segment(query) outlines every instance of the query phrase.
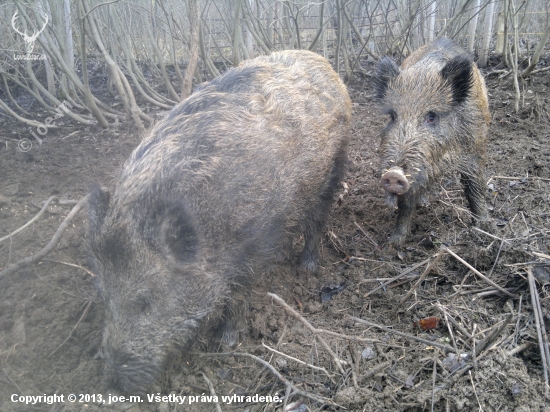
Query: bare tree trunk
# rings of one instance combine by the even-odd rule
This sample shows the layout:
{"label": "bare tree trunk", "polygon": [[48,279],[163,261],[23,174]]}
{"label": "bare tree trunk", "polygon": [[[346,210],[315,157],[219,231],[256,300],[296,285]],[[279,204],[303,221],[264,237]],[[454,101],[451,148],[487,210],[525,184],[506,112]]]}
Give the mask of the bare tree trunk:
{"label": "bare tree trunk", "polygon": [[494,1],[490,1],[485,13],[483,39],[482,46],[478,63],[479,67],[486,67],[490,50],[490,45],[493,32],[492,30],[493,24],[494,5]]}
{"label": "bare tree trunk", "polygon": [[368,54],[376,60],[380,57],[369,48],[367,46],[367,41],[364,40],[360,32],[355,25],[352,18],[349,15],[345,7],[344,6],[343,11],[345,16],[347,20],[347,21],[355,33],[358,39],[362,46],[362,50],[366,50]]}
{"label": "bare tree trunk", "polygon": [[283,3],[277,2],[275,2],[275,16],[276,18],[274,22],[274,29],[277,36],[279,40],[281,50],[285,50],[287,48],[284,39],[284,29],[283,25],[282,20],[284,20],[284,12],[285,11],[281,12],[283,15],[283,19],[278,18],[278,14],[281,10],[282,9],[284,10],[284,7]]}
{"label": "bare tree trunk", "polygon": [[521,73],[520,77],[524,78],[528,76],[532,72],[539,61],[542,53],[548,40],[550,36],[550,22],[547,17],[546,27],[544,33],[543,33],[539,42],[532,57],[531,61],[528,67]]}
{"label": "bare tree trunk", "polygon": [[108,127],[108,123],[97,106],[90,90],[87,65],[87,55],[85,45],[85,11],[83,1],[85,0],[81,0],[79,9],[80,35],[80,49],[83,79],[84,88],[83,92],[87,107],[90,109],[93,115],[101,125],[103,127]]}
{"label": "bare tree trunk", "polygon": [[[75,67],[75,50],[73,38],[73,34],[71,22],[71,9],[70,0],[64,0],[63,9],[63,17],[65,24],[65,34],[66,50],[67,60],[70,66],[71,67]],[[67,86],[68,91],[72,98],[76,97],[76,92],[73,84],[69,82]],[[61,81],[63,84],[67,84],[65,74],[63,74]]]}
{"label": "bare tree trunk", "polygon": [[445,36],[448,28],[452,28],[452,27],[457,20],[462,17],[465,11],[468,6],[472,1],[473,0],[465,0],[459,12],[456,13],[450,20],[446,22],[445,26],[442,29],[438,36],[438,38]]}
{"label": "bare tree trunk", "polygon": [[[55,95],[57,94],[54,76],[53,66],[47,57],[44,61],[45,70],[46,72],[47,88],[50,94]],[[40,12],[37,14],[42,16],[46,15],[50,15],[50,20],[53,20],[51,11],[48,3],[43,3],[39,1],[36,4],[36,9]],[[46,44],[47,40],[44,34],[40,34],[42,41]]]}
{"label": "bare tree trunk", "polygon": [[[178,94],[175,91],[170,81],[170,79],[166,70],[162,53],[157,44],[157,39],[154,35],[152,30],[151,25],[147,19],[144,19],[144,25],[150,40],[149,44],[152,46],[154,53],[157,58],[157,61],[163,77],[166,88],[169,94],[173,99],[178,100],[179,98]],[[152,19],[154,19],[154,15],[152,13]]]}
{"label": "bare tree trunk", "polygon": [[299,7],[298,9],[295,16],[293,13],[294,26],[296,34],[298,49],[301,49],[302,47],[300,31],[300,22],[302,19],[303,14],[303,10]]}
{"label": "bare tree trunk", "polygon": [[[248,23],[246,29],[246,47],[248,54],[252,59],[254,55],[253,42],[253,37],[252,32],[249,27]],[[250,23],[251,23],[254,17],[252,7],[253,9],[253,0],[244,0],[246,3],[245,7],[249,8],[250,12]],[[247,24],[248,22],[249,20],[247,19]]]}
{"label": "bare tree trunk", "polygon": [[7,78],[5,74],[2,73],[2,77],[4,86],[6,93],[8,96],[13,105],[20,111],[26,115],[30,116],[30,113],[23,109],[13,97],[10,91]]}
{"label": "bare tree trunk", "polygon": [[475,35],[477,30],[477,26],[479,14],[480,4],[480,0],[475,0],[471,12],[471,19],[469,23],[468,32],[468,50],[470,53],[474,53],[475,41]]}
{"label": "bare tree trunk", "polygon": [[495,49],[495,53],[505,55],[506,53],[506,34],[508,6],[508,0],[501,0],[501,7],[498,18],[497,27],[497,37]]}
{"label": "bare tree trunk", "polygon": [[[43,42],[39,39],[44,50],[52,60],[52,61],[70,80],[80,91],[84,93],[84,86],[75,73],[75,68],[69,66],[63,55],[62,51],[54,42],[52,37],[46,29],[44,32],[48,43]],[[107,106],[94,97],[95,104],[101,107],[105,110],[104,116],[109,116],[115,118],[122,113]],[[89,124],[89,121],[85,120],[85,116],[80,116],[70,111],[67,115],[81,123]],[[23,7],[19,7],[19,3],[16,4],[21,15],[30,24],[31,21],[28,16]],[[44,89],[43,93],[52,97],[48,97],[56,101],[55,96],[51,96],[48,91]],[[71,104],[79,106],[76,102],[72,101]],[[34,76],[31,69],[30,77]],[[71,99],[67,93],[67,97],[70,101]]]}
{"label": "bare tree trunk", "polygon": [[432,0],[431,4],[430,2],[428,21],[428,37],[427,35],[428,42],[430,42],[434,39],[435,35],[435,24],[436,18],[437,2],[436,0]]}
{"label": "bare tree trunk", "polygon": [[[158,93],[152,88],[144,77],[136,62],[129,43],[121,27],[121,20],[115,13],[114,18],[110,12],[108,17],[111,18],[113,34],[118,38],[118,42],[126,58],[126,71],[132,80],[136,89],[145,100],[159,107],[166,109],[171,109],[177,102],[164,97]],[[107,87],[113,88],[112,81],[113,77],[109,75],[110,87],[108,83]]]}
{"label": "bare tree trunk", "polygon": [[174,40],[175,34],[174,32],[172,16],[168,12],[162,0],[155,3],[161,7],[166,18],[166,22],[168,26],[169,31],[168,40],[169,45],[169,49],[176,74],[180,82],[180,91],[183,96],[184,84],[184,78],[181,73],[176,55],[176,48]]}
{"label": "bare tree trunk", "polygon": [[336,0],[337,16],[337,35],[335,55],[335,71],[339,74],[340,64],[340,52],[342,40],[342,17],[341,2],[340,0]]}
{"label": "bare tree trunk", "polygon": [[238,66],[241,60],[239,49],[240,44],[239,39],[240,38],[239,34],[241,30],[240,17],[241,5],[243,0],[236,0],[234,16],[233,32],[232,39],[232,44],[233,64],[235,67]]}
{"label": "bare tree trunk", "polygon": [[204,41],[203,30],[203,26],[201,22],[199,22],[199,36],[200,50],[202,59],[206,66],[210,74],[214,77],[218,77],[220,74],[211,59],[206,49]]}
{"label": "bare tree trunk", "polygon": [[[350,81],[353,77],[351,68],[350,59],[350,54],[349,50],[351,49],[351,42],[350,29],[349,25],[348,20],[341,16],[342,26],[342,32],[343,36],[341,40],[342,48],[342,53],[344,65],[345,75],[345,80]],[[346,6],[342,4],[342,11],[346,13]]]}
{"label": "bare tree trunk", "polygon": [[316,34],[314,38],[308,47],[308,50],[312,51],[316,49],[322,34],[324,31],[324,25],[323,21],[324,15],[324,7],[325,3],[323,2],[318,5],[318,13],[317,30]]}
{"label": "bare tree trunk", "polygon": [[512,14],[512,25],[514,33],[514,49],[513,54],[510,48],[510,42],[508,45],[510,56],[510,61],[512,66],[514,87],[516,93],[515,102],[515,112],[518,113],[519,111],[519,103],[521,95],[519,86],[518,73],[518,30],[518,18],[514,2],[514,0],[509,0]]}
{"label": "bare tree trunk", "polygon": [[[328,58],[327,41],[326,42],[327,35],[327,31],[326,29],[322,31],[321,36],[320,42],[321,42],[323,53],[324,58],[326,59]],[[330,19],[331,18],[327,19],[330,20]]]}
{"label": "bare tree trunk", "polygon": [[[241,51],[244,60],[250,59],[251,57],[248,52],[248,50],[244,42],[242,26],[242,22],[240,21],[239,24],[239,29],[236,34],[237,34],[238,45]],[[240,9],[239,20],[242,20],[241,19],[240,15],[244,14],[243,11],[243,2],[246,2],[246,0],[241,0],[240,5],[241,3]]]}
{"label": "bare tree trunk", "polygon": [[275,6],[275,5],[270,4],[268,8],[267,23],[267,31],[268,43],[267,45],[272,51],[275,43],[274,28]]}
{"label": "bare tree trunk", "polygon": [[[401,22],[402,26],[401,31],[397,37],[401,43],[400,54],[403,56],[411,53],[412,51],[410,44],[410,36],[412,27],[415,19],[418,14],[420,7],[420,0],[414,0],[411,2],[407,2],[401,6],[409,8],[409,12],[404,15],[408,17],[403,17]],[[405,49],[407,49],[407,53],[403,53]]]}
{"label": "bare tree trunk", "polygon": [[[267,55],[271,54],[271,50],[268,46],[262,39],[260,36],[265,33],[261,32],[260,26],[255,24],[254,19],[255,19],[252,7],[246,0],[244,0],[245,4],[244,12],[245,12],[247,16],[245,20],[247,27],[247,48],[249,56],[253,56],[253,50],[252,43],[248,43],[252,41],[248,36],[251,35],[255,39],[258,44]],[[265,40],[270,43],[269,39]]]}
{"label": "bare tree trunk", "polygon": [[[288,49],[294,49],[294,45],[296,41],[296,31],[292,29],[292,26],[290,17],[291,13],[290,6],[290,2],[288,1],[284,1],[281,5],[282,7],[283,21],[290,36],[289,45],[288,44]],[[284,40],[284,35],[283,38]]]}
{"label": "bare tree trunk", "polygon": [[199,33],[200,15],[197,0],[189,0],[188,5],[188,13],[190,25],[190,53],[188,66],[187,66],[184,78],[181,95],[182,100],[185,99],[191,95],[192,87],[192,81],[196,69],[198,65],[199,49]]}
{"label": "bare tree trunk", "polygon": [[109,69],[120,97],[129,116],[132,119],[140,134],[143,134],[145,129],[140,119],[140,117],[152,122],[153,119],[143,113],[137,104],[131,88],[130,88],[124,75],[116,63],[109,54],[105,47],[96,24],[93,12],[89,13],[87,9],[90,8],[86,4],[86,0],[82,0],[83,9],[90,28],[90,32]]}

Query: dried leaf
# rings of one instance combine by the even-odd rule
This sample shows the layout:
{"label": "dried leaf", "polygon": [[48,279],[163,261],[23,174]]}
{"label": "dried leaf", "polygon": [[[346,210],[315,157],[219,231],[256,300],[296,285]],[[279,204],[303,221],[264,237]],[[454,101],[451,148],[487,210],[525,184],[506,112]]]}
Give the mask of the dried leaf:
{"label": "dried leaf", "polygon": [[437,317],[427,317],[429,318],[425,318],[413,323],[413,326],[417,326],[424,330],[428,330],[435,329],[441,322],[441,318]]}

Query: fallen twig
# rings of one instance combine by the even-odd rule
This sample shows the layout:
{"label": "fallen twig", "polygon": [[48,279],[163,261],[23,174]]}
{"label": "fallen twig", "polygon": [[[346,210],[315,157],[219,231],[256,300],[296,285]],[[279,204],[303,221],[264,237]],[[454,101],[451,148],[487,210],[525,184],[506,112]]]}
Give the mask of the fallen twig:
{"label": "fallen twig", "polygon": [[306,397],[320,403],[326,403],[337,406],[331,399],[318,396],[301,390],[296,387],[292,382],[287,379],[282,375],[270,364],[266,361],[254,355],[247,353],[238,352],[224,353],[197,353],[193,352],[192,354],[196,356],[203,357],[226,357],[230,356],[239,357],[244,357],[252,359],[261,364],[265,367],[278,379],[289,388],[296,394]]}
{"label": "fallen twig", "polygon": [[546,259],[550,259],[550,255],[547,255],[542,253],[530,251],[525,251],[528,253],[538,257]]}
{"label": "fallen twig", "polygon": [[[78,204],[79,201],[78,200],[70,199],[57,199],[56,203],[59,205],[74,205]],[[44,201],[43,204],[44,204],[48,201]]]}
{"label": "fallen twig", "polygon": [[505,243],[505,239],[503,238],[501,242],[498,250],[497,255],[494,262],[492,267],[488,275],[489,278],[492,274],[497,264],[500,257],[501,252],[504,244]]}
{"label": "fallen twig", "polygon": [[19,394],[25,394],[25,392],[21,390],[21,389],[10,377],[5,370],[5,368],[2,369],[2,370],[4,374],[9,381],[19,392]]}
{"label": "fallen twig", "polygon": [[509,244],[509,240],[507,239],[499,238],[499,237],[485,231],[477,227],[473,226],[472,229],[487,236],[492,238],[496,240],[503,241]]}
{"label": "fallen twig", "polygon": [[[483,292],[474,291],[470,291],[462,294],[467,294],[476,293],[475,298],[471,299],[473,300],[477,299],[476,298],[493,295],[501,293],[499,290],[495,289],[489,289],[485,290],[481,291]],[[518,288],[508,288],[504,290],[507,290],[511,293],[518,290]]]}
{"label": "fallen twig", "polygon": [[74,217],[87,202],[89,196],[84,196],[79,202],[70,212],[65,218],[48,244],[41,250],[34,255],[25,258],[6,268],[0,272],[0,279],[1,279],[27,266],[40,260],[49,253],[50,253],[59,241],[62,235]]}
{"label": "fallen twig", "polygon": [[550,70],[550,66],[548,66],[546,67],[540,69],[534,70],[528,75],[532,76],[534,74],[544,72]]}
{"label": "fallen twig", "polygon": [[363,380],[375,375],[376,374],[383,369],[392,364],[392,361],[386,361],[375,366],[363,375],[358,379],[359,383],[363,381]]}
{"label": "fallen twig", "polygon": [[435,411],[434,410],[435,398],[435,386],[437,371],[437,366],[436,368],[437,363],[435,359],[434,359],[433,363],[432,380],[432,389],[431,408],[431,412]]}
{"label": "fallen twig", "polygon": [[263,342],[262,341],[262,346],[269,350],[270,351],[279,355],[287,358],[300,364],[304,365],[313,369],[321,371],[327,375],[331,380],[334,375],[330,374],[326,369],[322,367],[318,367],[307,363],[301,360],[276,350],[270,347]]}
{"label": "fallen twig", "polygon": [[93,277],[98,276],[89,270],[79,265],[71,263],[60,261],[48,259],[44,259],[41,261],[44,261],[61,264],[64,265],[77,268],[82,270],[89,274],[89,275]]}
{"label": "fallen twig", "polygon": [[351,319],[358,323],[366,324],[366,325],[378,328],[386,332],[394,334],[409,339],[418,341],[427,345],[439,348],[447,352],[458,353],[456,349],[450,346],[442,344],[432,341],[424,339],[402,332],[400,332],[384,326],[358,318],[350,316]]}
{"label": "fallen twig", "polygon": [[524,179],[533,180],[550,181],[550,179],[546,178],[534,177],[521,177],[497,176],[491,176],[487,183],[488,184],[494,179],[513,180],[517,180]]}
{"label": "fallen twig", "polygon": [[305,325],[312,333],[316,335],[319,340],[332,357],[338,369],[342,375],[346,375],[343,368],[341,364],[345,364],[346,362],[338,358],[338,357],[326,342],[319,335],[318,331],[305,319],[297,312],[292,308],[281,298],[277,295],[272,293],[267,293],[267,295],[274,299],[278,303],[288,312]]}
{"label": "fallen twig", "polygon": [[545,327],[537,289],[536,288],[535,279],[533,275],[531,267],[527,268],[530,292],[538,339],[541,356],[541,361],[543,369],[543,373],[545,382],[545,394],[547,398],[549,395],[549,383],[548,370],[550,367],[550,352],[548,344],[548,338]]}
{"label": "fallen twig", "polygon": [[[493,75],[500,74],[504,74],[508,75],[512,72],[511,71],[503,69],[499,70],[494,70],[485,74],[486,77]],[[503,77],[505,77],[504,75]]]}
{"label": "fallen twig", "polygon": [[[375,279],[364,279],[359,282],[358,285],[365,283],[378,283],[388,281],[394,281],[395,278],[377,278]],[[413,280],[419,278],[417,277],[421,276],[416,274],[414,275],[405,276],[407,281],[409,282]]]}
{"label": "fallen twig", "polygon": [[74,332],[88,312],[90,306],[93,301],[89,300],[81,316],[78,321],[72,329],[66,339],[51,353],[47,356],[48,358],[54,355],[71,337],[73,332]]}
{"label": "fallen twig", "polygon": [[481,406],[477,393],[473,379],[472,375],[471,370],[468,371],[470,379],[475,396],[478,403],[479,409],[479,411],[483,412],[483,408]]}
{"label": "fallen twig", "polygon": [[0,237],[0,242],[1,242],[10,238],[16,235],[24,230],[29,226],[39,219],[44,213],[49,205],[54,201],[55,201],[59,200],[57,196],[51,196],[45,203],[41,210],[29,221],[24,225],[17,229],[11,233],[1,238]]}
{"label": "fallen twig", "polygon": [[[217,399],[217,396],[214,388],[211,382],[208,378],[205,373],[201,371],[201,374],[203,378],[206,382],[210,390],[210,392],[214,399]],[[218,412],[222,412],[222,410],[219,404],[220,403],[216,401],[215,403],[216,409]]]}
{"label": "fallen twig", "polygon": [[506,352],[507,355],[509,356],[513,356],[518,353],[521,352],[531,346],[531,342],[526,342]]}
{"label": "fallen twig", "polygon": [[447,312],[443,306],[439,304],[436,304],[435,307],[440,313],[444,315],[445,319],[449,321],[465,336],[470,339],[472,338],[472,335],[463,327],[452,317],[448,316]]}
{"label": "fallen twig", "polygon": [[401,299],[400,304],[402,304],[408,300],[412,294],[425,278],[431,271],[433,267],[438,261],[443,254],[443,251],[441,251],[432,256],[433,260],[429,263],[424,271],[420,277],[417,281],[405,296]]}
{"label": "fallen twig", "polygon": [[428,263],[429,263],[432,258],[431,257],[410,267],[401,272],[400,274],[393,278],[392,278],[386,282],[382,283],[379,287],[375,288],[367,293],[363,296],[365,298],[369,296],[375,292],[385,287],[391,283],[397,280],[413,271],[422,266]]}
{"label": "fallen twig", "polygon": [[348,359],[348,362],[351,366],[350,371],[351,375],[351,379],[353,386],[356,390],[360,390],[358,383],[356,370],[357,372],[358,368],[358,364],[356,358],[355,358],[353,349],[351,346],[351,342],[348,342],[348,344],[349,354],[347,355]]}
{"label": "fallen twig", "polygon": [[474,357],[477,357],[484,350],[489,347],[500,334],[508,325],[513,319],[513,314],[510,314],[499,327],[495,327],[491,332],[475,349],[474,353]]}
{"label": "fallen twig", "polygon": [[376,249],[379,249],[379,245],[361,228],[361,226],[354,221],[354,224],[365,237],[374,245]]}
{"label": "fallen twig", "polygon": [[482,279],[496,288],[503,293],[511,297],[516,298],[516,296],[505,289],[488,278],[480,272],[459,256],[450,249],[446,247],[443,247],[443,250],[447,251],[450,254],[463,264]]}
{"label": "fallen twig", "polygon": [[447,327],[449,334],[450,338],[451,336],[451,341],[456,352],[457,353],[458,353],[458,349],[453,331],[450,325],[449,318],[447,314],[447,312],[442,306],[443,312],[443,316],[445,320],[445,324]]}

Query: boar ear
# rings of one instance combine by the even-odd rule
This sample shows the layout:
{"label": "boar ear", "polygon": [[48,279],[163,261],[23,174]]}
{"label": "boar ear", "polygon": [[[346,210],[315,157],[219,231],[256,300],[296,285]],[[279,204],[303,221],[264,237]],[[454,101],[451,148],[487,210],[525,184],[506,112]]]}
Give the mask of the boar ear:
{"label": "boar ear", "polygon": [[375,90],[377,98],[384,98],[390,81],[391,80],[399,75],[400,71],[398,67],[393,60],[386,56],[383,56],[379,61],[376,66],[374,79],[375,83]]}
{"label": "boar ear", "polygon": [[191,215],[187,211],[183,204],[178,202],[168,205],[165,209],[161,225],[160,234],[160,243],[163,251],[176,267],[182,265],[194,262],[197,258],[199,247],[199,239],[193,224]]}
{"label": "boar ear", "polygon": [[99,185],[94,185],[91,189],[88,201],[88,215],[89,233],[90,239],[94,239],[101,229],[109,208],[110,198],[110,194],[108,191],[104,191]]}
{"label": "boar ear", "polygon": [[472,78],[473,74],[472,65],[472,61],[469,57],[461,55],[462,56],[457,56],[447,62],[440,73],[443,79],[449,83],[452,89],[453,102],[460,105],[469,95],[472,85]]}

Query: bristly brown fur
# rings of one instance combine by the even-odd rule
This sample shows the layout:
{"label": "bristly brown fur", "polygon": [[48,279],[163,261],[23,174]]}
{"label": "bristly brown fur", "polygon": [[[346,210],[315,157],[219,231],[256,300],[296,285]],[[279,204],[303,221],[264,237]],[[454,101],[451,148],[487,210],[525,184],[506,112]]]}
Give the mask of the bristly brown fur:
{"label": "bristly brown fur", "polygon": [[470,209],[477,220],[487,218],[487,212],[484,196],[484,181],[486,157],[487,134],[490,118],[485,83],[477,67],[470,56],[448,39],[440,39],[419,49],[410,55],[397,70],[386,60],[381,61],[377,70],[376,90],[381,102],[392,118],[382,133],[380,170],[382,175],[392,168],[408,177],[409,188],[407,192],[398,196],[398,220],[390,240],[396,244],[401,245],[409,231],[411,216],[417,202],[426,192],[428,188],[448,170],[460,171]]}
{"label": "bristly brown fur", "polygon": [[315,270],[319,239],[337,187],[344,173],[351,105],[346,87],[324,58],[307,51],[285,51],[247,61],[209,83],[201,85],[194,94],[174,108],[135,150],[125,164],[111,198],[98,191],[92,197],[90,223],[92,261],[107,305],[103,350],[106,363],[105,384],[110,389],[134,395],[142,392],[152,384],[173,342],[182,347],[188,346],[200,330],[231,311],[223,308],[231,298],[231,291],[262,271],[265,264],[287,244],[287,239],[301,230],[306,238],[301,262],[305,269]]}

